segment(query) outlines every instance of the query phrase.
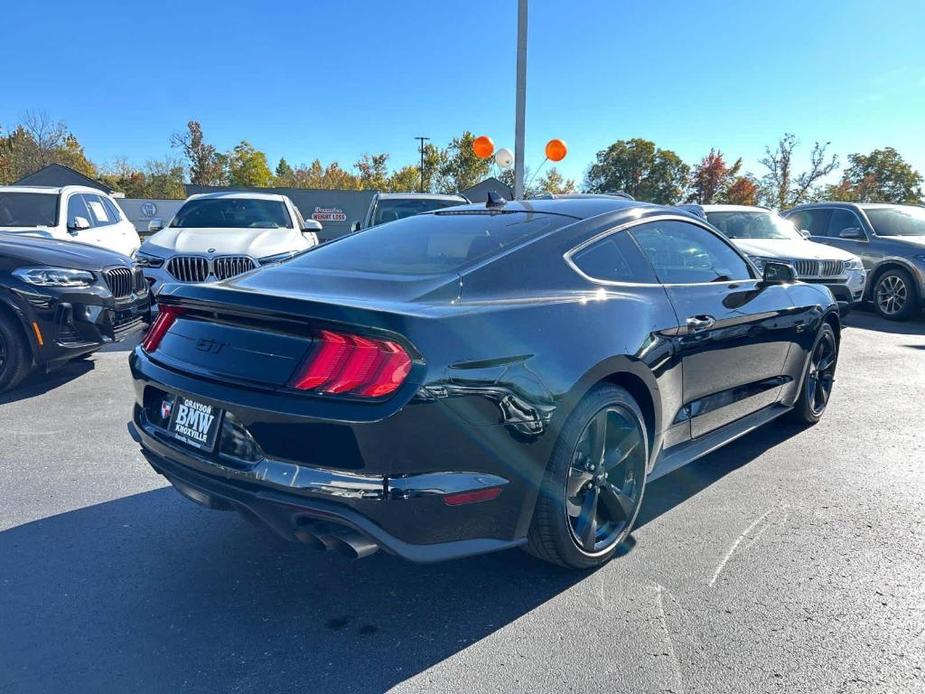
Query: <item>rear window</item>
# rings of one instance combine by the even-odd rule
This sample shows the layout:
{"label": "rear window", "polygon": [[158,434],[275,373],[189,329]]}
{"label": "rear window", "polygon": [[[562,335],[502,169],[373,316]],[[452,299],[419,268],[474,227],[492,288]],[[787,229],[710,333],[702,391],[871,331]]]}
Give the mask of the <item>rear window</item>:
{"label": "rear window", "polygon": [[22,227],[55,226],[58,206],[58,196],[53,194],[6,192],[0,192],[0,226],[11,227]]}
{"label": "rear window", "polygon": [[371,225],[377,225],[405,218],[411,216],[444,208],[465,204],[461,201],[434,199],[384,199],[379,201],[376,207],[373,220]]}
{"label": "rear window", "polygon": [[291,261],[290,265],[313,268],[401,275],[439,274],[456,271],[465,266],[496,254],[513,245],[555,229],[574,220],[565,216],[517,212],[513,213],[445,212],[411,217],[365,230],[315,249]]}

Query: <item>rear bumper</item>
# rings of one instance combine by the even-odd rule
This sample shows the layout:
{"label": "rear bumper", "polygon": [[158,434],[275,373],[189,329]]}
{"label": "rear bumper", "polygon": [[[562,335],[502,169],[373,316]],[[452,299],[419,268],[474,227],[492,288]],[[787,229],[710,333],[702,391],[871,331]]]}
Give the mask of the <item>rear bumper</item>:
{"label": "rear bumper", "polygon": [[[523,545],[526,539],[473,538],[421,544],[406,541],[388,528],[399,528],[407,522],[428,523],[421,501],[433,501],[443,495],[469,486],[476,488],[507,483],[506,480],[462,473],[412,476],[395,480],[355,475],[278,463],[278,473],[288,466],[294,474],[261,479],[255,475],[224,467],[167,444],[143,423],[143,414],[132,428],[132,435],[142,447],[142,453],[154,470],[165,477],[185,497],[210,508],[221,510],[244,509],[285,539],[299,542],[304,530],[322,522],[352,529],[390,553],[414,562],[436,562],[507,549]],[[300,478],[310,477],[316,484],[299,486],[291,484]],[[381,517],[383,509],[392,521],[384,524],[375,521],[370,515]]]}

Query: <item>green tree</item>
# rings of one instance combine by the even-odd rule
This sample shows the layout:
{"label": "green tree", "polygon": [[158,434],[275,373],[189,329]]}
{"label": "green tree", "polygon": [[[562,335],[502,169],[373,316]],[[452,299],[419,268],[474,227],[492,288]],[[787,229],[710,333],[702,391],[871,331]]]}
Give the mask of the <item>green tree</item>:
{"label": "green tree", "polygon": [[159,160],[150,160],[146,163],[144,175],[145,179],[144,194],[136,196],[158,199],[184,199],[187,195],[183,184],[184,178],[184,167],[181,161],[169,158]]}
{"label": "green tree", "polygon": [[628,140],[621,140],[598,152],[587,174],[585,186],[589,192],[610,192],[625,191],[637,199],[662,204],[676,204],[687,187],[689,168],[674,151],[657,148],[653,142],[639,138]]}
{"label": "green tree", "polygon": [[198,121],[190,120],[187,124],[187,131],[181,134],[177,133],[173,134],[170,139],[171,147],[180,148],[183,152],[189,170],[190,182],[196,185],[221,185],[227,182],[227,178],[225,170],[225,157],[217,151],[214,146],[205,142],[201,126]]}
{"label": "green tree", "polygon": [[269,168],[266,155],[262,151],[255,149],[247,140],[242,140],[228,155],[228,164],[229,182],[231,186],[252,187],[264,187],[269,186],[272,180],[272,173]]}
{"label": "green tree", "polygon": [[555,166],[551,166],[546,172],[535,184],[531,184],[531,193],[534,194],[546,192],[556,194],[570,193],[576,191],[576,182],[572,179],[566,179]]}
{"label": "green tree", "polygon": [[288,163],[285,158],[281,158],[275,170],[275,184],[278,186],[289,187],[293,185],[294,171],[292,167]]}
{"label": "green tree", "polygon": [[385,189],[392,192],[415,192],[419,190],[420,186],[420,166],[407,165],[395,171],[390,175]]}
{"label": "green tree", "polygon": [[690,193],[687,201],[702,204],[710,204],[716,201],[735,180],[742,166],[742,158],[736,160],[731,166],[726,163],[725,158],[722,152],[711,148],[709,152],[691,172]]}
{"label": "green tree", "polygon": [[786,133],[780,138],[775,149],[765,148],[766,156],[759,161],[768,170],[762,179],[761,196],[766,205],[780,210],[784,210],[799,204],[814,196],[818,182],[838,167],[838,157],[834,155],[827,159],[826,152],[830,143],[815,142],[810,156],[810,168],[797,175],[794,171],[793,156],[799,141],[793,133]]}
{"label": "green tree", "polygon": [[858,153],[848,155],[849,166],[843,173],[841,181],[837,184],[826,189],[825,197],[831,199],[862,202],[916,203],[923,199],[922,187],[923,181],[922,175],[911,167],[892,146],[872,151],[866,155]]}
{"label": "green tree", "polygon": [[353,166],[359,171],[357,178],[360,189],[382,191],[386,189],[388,185],[388,168],[387,163],[389,155],[384,153],[375,155],[364,154]]}
{"label": "green tree", "polygon": [[427,159],[429,154],[439,166],[437,173],[437,180],[432,182],[432,187],[436,188],[437,192],[452,193],[471,187],[488,176],[491,170],[491,159],[478,159],[471,148],[475,137],[470,131],[464,131],[461,136],[454,138],[443,153],[436,149],[425,150],[425,173],[429,168]]}
{"label": "green tree", "polygon": [[6,136],[0,137],[0,183],[11,183],[52,163],[56,163],[68,166],[92,178],[97,176],[96,166],[89,160],[75,135],[71,133],[63,122],[53,121],[44,113],[31,111],[26,113],[23,121],[11,130]]}

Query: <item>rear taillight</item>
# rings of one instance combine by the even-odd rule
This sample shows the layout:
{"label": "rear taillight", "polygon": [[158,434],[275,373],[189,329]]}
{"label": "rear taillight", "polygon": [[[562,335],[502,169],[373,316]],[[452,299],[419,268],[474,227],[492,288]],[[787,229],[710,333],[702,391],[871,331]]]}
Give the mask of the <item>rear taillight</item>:
{"label": "rear taillight", "polygon": [[161,306],[157,317],[152,324],[141,343],[142,349],[146,352],[151,353],[155,351],[166,334],[175,321],[178,315],[182,313],[181,309],[171,306]]}
{"label": "rear taillight", "polygon": [[389,395],[398,389],[409,373],[412,361],[408,353],[394,341],[323,330],[319,334],[310,357],[296,373],[291,382],[293,388],[333,394],[345,394],[375,398]]}

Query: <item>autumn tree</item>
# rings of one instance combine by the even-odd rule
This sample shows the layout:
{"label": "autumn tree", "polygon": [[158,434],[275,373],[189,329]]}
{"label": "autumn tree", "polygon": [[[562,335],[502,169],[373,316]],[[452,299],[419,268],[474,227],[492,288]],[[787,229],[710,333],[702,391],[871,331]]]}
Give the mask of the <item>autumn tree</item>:
{"label": "autumn tree", "polygon": [[357,178],[360,189],[383,191],[388,187],[388,154],[383,153],[374,155],[365,154],[353,165],[359,172]]}
{"label": "autumn tree", "polygon": [[97,176],[96,166],[89,160],[75,135],[71,133],[63,122],[53,121],[44,113],[29,111],[20,123],[4,136],[0,136],[0,183],[12,183],[48,165],[55,163],[70,167],[92,178]]}
{"label": "autumn tree", "polygon": [[242,187],[264,187],[269,186],[272,180],[272,174],[269,168],[265,153],[255,148],[247,140],[243,140],[228,154],[228,172],[230,185]]}
{"label": "autumn tree", "polygon": [[774,151],[769,147],[765,147],[766,156],[759,161],[768,170],[762,179],[761,194],[764,201],[768,206],[781,210],[787,209],[803,202],[810,198],[820,180],[831,173],[839,165],[836,154],[827,159],[826,153],[830,143],[815,142],[810,157],[810,168],[798,174],[795,174],[793,157],[798,143],[796,136],[787,132],[778,142]]}
{"label": "autumn tree", "polygon": [[531,192],[534,194],[546,192],[556,194],[572,193],[576,191],[576,182],[572,179],[566,179],[556,167],[552,166],[546,172],[535,184],[531,184]]}
{"label": "autumn tree", "polygon": [[691,171],[690,193],[687,201],[702,204],[710,204],[718,201],[719,197],[724,195],[729,186],[735,181],[742,166],[742,158],[737,159],[731,166],[726,163],[725,158],[722,152],[711,148],[710,152]]}
{"label": "autumn tree", "polygon": [[750,175],[743,175],[737,177],[728,184],[718,201],[719,203],[753,206],[759,205],[760,187],[757,181]]}
{"label": "autumn tree", "polygon": [[421,174],[419,166],[407,165],[393,172],[389,177],[386,190],[393,192],[416,192],[420,189]]}
{"label": "autumn tree", "polygon": [[182,150],[189,170],[190,182],[195,185],[221,185],[227,182],[225,169],[226,157],[218,152],[214,146],[205,142],[201,126],[198,121],[190,120],[187,124],[187,131],[183,133],[174,133],[170,139],[171,146]]}
{"label": "autumn tree", "polygon": [[911,167],[893,147],[874,150],[866,155],[858,153],[848,155],[849,166],[845,170],[839,183],[826,189],[825,197],[829,199],[863,202],[916,203],[922,199],[923,195],[922,187],[923,181],[922,175]]}
{"label": "autumn tree", "polygon": [[676,204],[687,187],[689,168],[674,151],[658,149],[652,141],[637,138],[629,140],[621,140],[598,152],[595,161],[588,170],[585,187],[590,192],[602,193],[623,191],[640,200],[662,204]]}

